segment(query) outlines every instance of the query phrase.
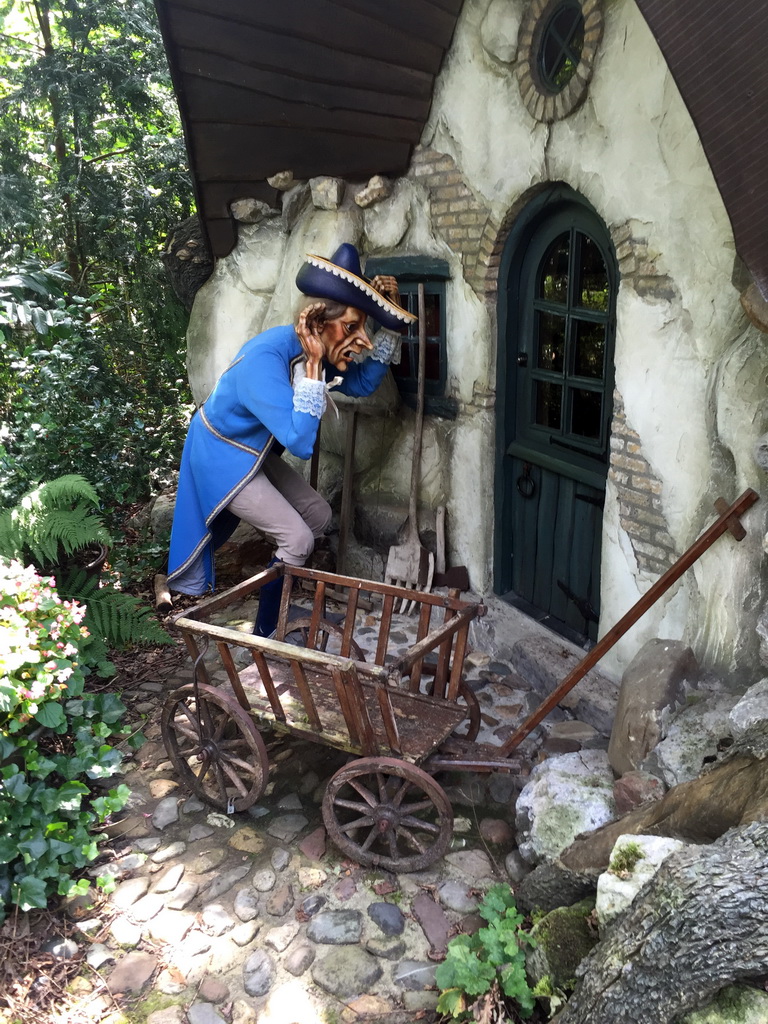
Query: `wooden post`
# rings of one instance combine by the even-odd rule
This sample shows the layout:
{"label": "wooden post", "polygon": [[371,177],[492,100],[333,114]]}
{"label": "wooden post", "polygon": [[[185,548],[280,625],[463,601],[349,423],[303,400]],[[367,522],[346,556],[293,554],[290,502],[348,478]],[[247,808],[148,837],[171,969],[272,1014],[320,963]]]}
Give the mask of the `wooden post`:
{"label": "wooden post", "polygon": [[509,738],[500,749],[500,754],[507,757],[522,741],[554,708],[562,699],[646,612],[723,533],[730,532],[739,542],[746,534],[738,518],[758,500],[759,496],[754,490],[748,489],[729,507],[725,507],[725,499],[718,499],[715,504],[719,517],[670,568],[656,582],[604,636],[553,692]]}

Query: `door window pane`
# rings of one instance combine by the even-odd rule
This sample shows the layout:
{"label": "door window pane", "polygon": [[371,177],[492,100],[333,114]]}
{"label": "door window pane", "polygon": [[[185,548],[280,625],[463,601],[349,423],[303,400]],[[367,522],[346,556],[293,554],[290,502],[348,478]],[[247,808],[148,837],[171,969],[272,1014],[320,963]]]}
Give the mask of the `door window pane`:
{"label": "door window pane", "polygon": [[572,422],[571,427],[572,433],[585,438],[599,440],[601,430],[602,392],[575,388],[572,391]]}
{"label": "door window pane", "polygon": [[607,271],[603,258],[598,247],[592,239],[585,235],[581,235],[581,258],[579,270],[579,284],[576,302],[582,307],[602,312],[607,312],[609,308],[609,287]]}
{"label": "door window pane", "polygon": [[441,333],[441,319],[440,296],[432,293],[425,293],[425,317],[426,335],[433,337],[438,337]]}
{"label": "door window pane", "polygon": [[544,381],[537,381],[536,386],[536,424],[559,431],[561,419],[562,395],[562,385]]}
{"label": "door window pane", "polygon": [[540,267],[539,278],[538,297],[551,302],[566,303],[568,292],[568,269],[570,232],[565,232],[556,238],[547,251]]}
{"label": "door window pane", "polygon": [[574,375],[599,379],[603,376],[605,341],[605,325],[601,323],[593,323],[585,321],[576,320],[574,324],[574,341],[575,345],[574,364]]}
{"label": "door window pane", "polygon": [[564,364],[565,334],[566,321],[564,317],[542,312],[538,314],[538,346],[537,367],[546,370],[562,373]]}

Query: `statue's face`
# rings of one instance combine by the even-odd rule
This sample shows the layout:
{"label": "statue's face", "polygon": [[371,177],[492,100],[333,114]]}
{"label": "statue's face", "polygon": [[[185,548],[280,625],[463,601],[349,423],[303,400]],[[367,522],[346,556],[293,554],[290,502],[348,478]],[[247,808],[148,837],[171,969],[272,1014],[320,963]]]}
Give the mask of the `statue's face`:
{"label": "statue's face", "polygon": [[325,348],[325,354],[328,361],[338,369],[344,371],[355,356],[365,349],[373,350],[373,346],[365,330],[366,314],[353,307],[347,307],[342,315],[334,319],[325,321],[318,334]]}

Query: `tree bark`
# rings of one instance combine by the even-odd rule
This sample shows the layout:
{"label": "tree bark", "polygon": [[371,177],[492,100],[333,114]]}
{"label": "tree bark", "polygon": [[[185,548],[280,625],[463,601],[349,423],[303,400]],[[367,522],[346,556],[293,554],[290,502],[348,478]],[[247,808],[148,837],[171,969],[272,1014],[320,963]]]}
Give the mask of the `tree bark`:
{"label": "tree bark", "polygon": [[731,831],[709,847],[688,847],[669,857],[623,917],[590,954],[578,970],[582,978],[564,1011],[555,1019],[560,1024],[671,1024],[683,1015],[707,1004],[722,988],[740,980],[755,979],[765,975],[768,962],[768,822],[756,822]]}

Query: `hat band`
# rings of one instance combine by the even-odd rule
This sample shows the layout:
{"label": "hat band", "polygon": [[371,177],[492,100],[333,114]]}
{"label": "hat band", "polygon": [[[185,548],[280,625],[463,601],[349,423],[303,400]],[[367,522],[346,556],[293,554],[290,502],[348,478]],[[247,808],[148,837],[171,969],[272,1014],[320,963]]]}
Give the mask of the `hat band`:
{"label": "hat band", "polygon": [[317,268],[331,273],[354,286],[361,291],[385,311],[399,320],[406,324],[417,320],[416,315],[411,313],[387,299],[380,293],[361,278],[356,275],[321,257],[311,254],[307,254],[306,259],[308,263]]}

